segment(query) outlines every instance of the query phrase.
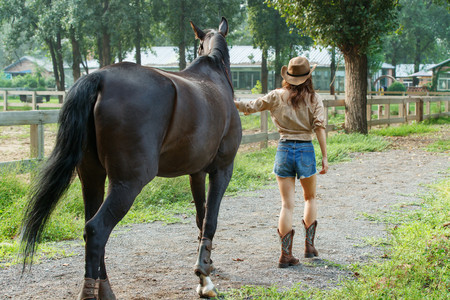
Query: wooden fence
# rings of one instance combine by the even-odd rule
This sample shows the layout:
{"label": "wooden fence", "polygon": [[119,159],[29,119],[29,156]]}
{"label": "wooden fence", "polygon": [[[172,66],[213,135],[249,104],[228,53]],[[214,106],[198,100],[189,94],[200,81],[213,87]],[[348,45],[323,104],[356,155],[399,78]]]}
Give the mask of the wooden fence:
{"label": "wooden fence", "polygon": [[[62,98],[62,102],[64,102],[66,95],[66,91],[33,91],[15,90],[1,89],[0,94],[3,99],[3,111],[8,111],[8,107],[25,107],[31,105],[32,110],[36,110],[39,107],[60,108],[62,104],[46,103],[42,99],[49,99],[50,96],[57,96]],[[23,103],[12,103],[8,101],[8,98],[12,96],[19,96],[22,102]]]}
{"label": "wooden fence", "polygon": [[[450,116],[449,108],[450,98],[450,94],[438,96],[386,96],[368,95],[367,106],[368,126],[387,125],[398,123],[406,123],[410,121],[420,121],[430,118],[436,118],[442,116]],[[1,162],[0,167],[22,165],[27,165],[44,158],[44,125],[57,122],[59,110],[53,110],[11,111],[0,112],[0,126],[25,125],[30,125],[30,147],[31,159],[11,162]],[[268,125],[269,120],[267,111],[260,114],[260,132],[243,135],[242,144],[254,143],[259,142],[262,148],[266,146],[269,140],[275,140],[279,138],[278,132],[268,132]],[[344,113],[344,95],[322,95],[325,108],[325,116],[327,123],[332,114]],[[236,94],[236,98],[242,100],[249,100],[254,99],[263,95],[240,94]],[[338,130],[338,126],[331,124],[327,126],[327,132]],[[391,112],[391,105],[398,105],[398,113],[394,115]],[[437,112],[432,113],[430,108],[432,103],[437,103]],[[32,92],[32,97],[39,95],[38,92]],[[414,110],[410,111],[410,104],[414,104]],[[444,108],[442,109],[441,103],[444,103]],[[377,117],[372,119],[373,114]],[[28,91],[26,95],[30,95]]]}
{"label": "wooden fence", "polygon": [[[369,127],[381,125],[389,125],[397,123],[406,123],[412,121],[422,121],[429,118],[437,118],[441,116],[450,116],[449,108],[450,98],[450,93],[435,96],[417,95],[389,96],[368,95],[367,102],[367,118]],[[326,130],[327,134],[332,131],[340,130],[340,127],[334,124],[329,124],[330,115],[337,114],[345,112],[345,95],[321,95],[325,108],[325,115],[327,126]],[[261,142],[261,146],[264,146],[268,140],[278,139],[280,135],[276,132],[268,132],[268,112],[266,111],[261,113],[260,125],[260,132],[258,133],[243,136],[242,144]],[[256,99],[263,95],[241,94],[236,94],[236,98],[242,100],[249,100]],[[391,112],[391,105],[398,105],[398,112],[395,116]],[[431,113],[431,103],[436,103],[437,108],[437,113]],[[410,109],[411,104],[415,104],[413,113]],[[441,108],[441,103],[444,103],[444,109]],[[376,119],[371,118],[376,114]],[[377,108],[373,111],[374,106]]]}

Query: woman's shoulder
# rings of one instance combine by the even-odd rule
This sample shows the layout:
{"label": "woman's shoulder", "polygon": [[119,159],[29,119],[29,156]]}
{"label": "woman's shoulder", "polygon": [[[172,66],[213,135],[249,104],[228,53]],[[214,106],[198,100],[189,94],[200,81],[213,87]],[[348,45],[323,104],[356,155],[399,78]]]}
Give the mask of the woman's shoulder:
{"label": "woman's shoulder", "polygon": [[287,89],[283,88],[278,88],[273,90],[270,92],[274,94],[273,95],[280,99],[284,99],[288,97],[290,93],[289,92]]}

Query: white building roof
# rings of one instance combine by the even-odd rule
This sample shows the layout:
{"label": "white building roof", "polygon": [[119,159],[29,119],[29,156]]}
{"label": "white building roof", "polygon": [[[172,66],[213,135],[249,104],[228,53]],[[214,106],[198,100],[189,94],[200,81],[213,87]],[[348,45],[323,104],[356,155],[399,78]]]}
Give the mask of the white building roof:
{"label": "white building roof", "polygon": [[[158,46],[142,52],[141,55],[141,59],[142,65],[161,68],[168,67],[177,67],[179,57],[176,46]],[[229,51],[231,63],[232,66],[237,67],[259,66],[261,64],[262,56],[262,50],[251,46],[244,46],[236,45],[229,47]],[[329,52],[324,48],[311,48],[308,50],[298,50],[297,55],[307,57],[310,61],[311,64],[318,64],[318,66],[328,67],[331,63],[331,58]],[[131,51],[126,56],[124,60],[125,61],[135,62],[135,51]],[[94,69],[99,67],[97,60],[92,60],[88,62],[89,69]],[[337,60],[343,61],[342,56],[338,52],[337,56]],[[273,54],[269,52],[270,60],[273,60]]]}
{"label": "white building roof", "polygon": [[[414,64],[400,64],[396,66],[396,76],[397,78],[401,78],[417,76],[424,76],[422,75],[413,75],[415,74],[414,69]],[[420,64],[419,68],[419,72],[428,70],[435,65],[433,64]]]}

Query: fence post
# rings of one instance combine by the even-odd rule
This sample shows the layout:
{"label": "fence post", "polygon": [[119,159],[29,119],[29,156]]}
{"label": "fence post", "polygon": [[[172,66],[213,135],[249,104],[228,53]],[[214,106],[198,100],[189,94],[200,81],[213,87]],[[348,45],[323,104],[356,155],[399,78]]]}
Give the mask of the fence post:
{"label": "fence post", "polygon": [[38,139],[39,141],[38,134],[38,125],[36,124],[31,124],[30,127],[30,157],[33,158],[34,158],[38,157],[38,151],[39,153],[38,146]]}
{"label": "fence post", "polygon": [[388,103],[385,106],[385,114],[387,118],[388,122],[387,126],[389,127],[390,125],[390,99],[388,99]]}
{"label": "fence post", "polygon": [[[326,138],[328,138],[328,131],[329,115],[329,108],[328,103],[329,105],[328,101],[323,101],[324,107],[324,117],[326,126],[325,130],[326,134]],[[336,100],[336,95],[335,98]]]}
{"label": "fence post", "polygon": [[415,107],[416,106],[415,110],[416,114],[416,121],[419,122],[423,121],[424,114],[423,105],[423,99],[421,98],[417,98]]}
{"label": "fence post", "polygon": [[404,117],[405,121],[405,123],[408,123],[408,116],[409,102],[407,103],[405,103],[405,98],[403,98],[402,113]]}
{"label": "fence post", "polygon": [[398,117],[403,117],[404,113],[403,115],[404,111],[404,105],[403,103],[399,103],[398,106]]}
{"label": "fence post", "polygon": [[37,92],[33,91],[32,96],[32,110],[36,110],[37,108],[37,100],[36,93]]}
{"label": "fence post", "polygon": [[40,160],[44,159],[44,128],[43,124],[31,124],[30,127],[30,157],[32,158],[36,158]]}
{"label": "fence post", "polygon": [[268,111],[262,111],[260,114],[260,128],[262,133],[265,133],[265,137],[266,137],[264,141],[260,142],[260,148],[267,148],[268,146]]}
{"label": "fence post", "polygon": [[379,104],[378,105],[378,113],[377,111],[378,116],[378,120],[382,119],[383,113],[383,105]]}
{"label": "fence post", "polygon": [[5,90],[6,91],[2,91],[3,95],[3,103],[4,101],[3,107],[4,105],[3,110],[5,111],[9,110],[8,109],[7,94],[7,91]]}
{"label": "fence post", "polygon": [[368,123],[368,130],[371,130],[371,124],[372,108],[372,95],[370,95],[367,101],[366,110],[367,119]]}

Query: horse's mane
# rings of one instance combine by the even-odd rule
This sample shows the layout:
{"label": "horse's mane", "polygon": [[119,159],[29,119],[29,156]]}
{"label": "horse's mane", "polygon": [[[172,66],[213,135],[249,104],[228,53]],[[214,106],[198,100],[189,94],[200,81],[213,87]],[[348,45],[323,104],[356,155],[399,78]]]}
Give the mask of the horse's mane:
{"label": "horse's mane", "polygon": [[227,67],[230,65],[230,58],[227,44],[225,38],[220,34],[215,34],[213,38],[214,43],[213,44],[214,46],[211,52],[210,56],[223,61]]}

